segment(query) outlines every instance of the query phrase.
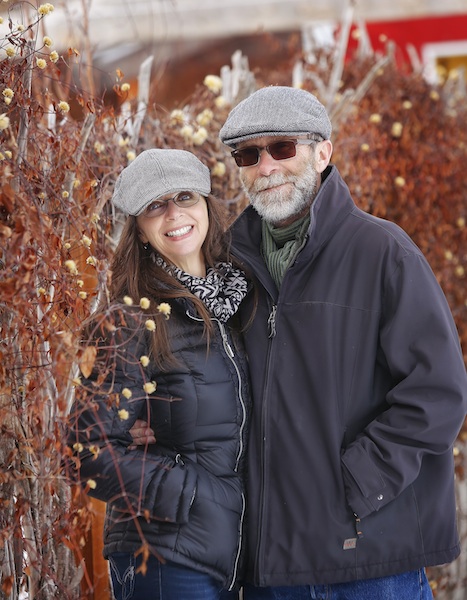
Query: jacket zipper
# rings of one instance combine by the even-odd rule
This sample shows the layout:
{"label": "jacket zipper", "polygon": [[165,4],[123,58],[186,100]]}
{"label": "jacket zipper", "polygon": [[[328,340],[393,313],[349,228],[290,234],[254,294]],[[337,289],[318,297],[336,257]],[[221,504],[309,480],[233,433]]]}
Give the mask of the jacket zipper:
{"label": "jacket zipper", "polygon": [[235,360],[234,361],[235,356],[234,352],[228,340],[228,337],[224,325],[219,321],[215,320],[218,324],[226,354],[231,361],[235,369],[237,375],[239,387],[239,399],[242,409],[242,422],[240,428],[240,438],[239,449],[237,456],[235,468],[235,472],[237,472],[240,460],[243,453],[244,446],[243,437],[243,433],[246,423],[246,409],[242,391],[242,377]]}
{"label": "jacket zipper", "polygon": [[275,303],[272,307],[272,309],[268,318],[269,338],[271,338],[275,337],[276,333],[276,318],[277,306]]}
{"label": "jacket zipper", "polygon": [[[227,356],[234,367],[238,380],[238,396],[242,410],[242,420],[239,431],[239,449],[237,455],[234,471],[237,473],[244,447],[243,434],[246,423],[246,408],[242,391],[243,387],[241,374],[235,359],[235,354],[229,341],[226,329],[222,323],[217,319],[212,319],[218,326],[222,340],[223,347]],[[237,550],[234,562],[232,577],[228,588],[228,592],[233,589],[236,581],[239,563],[243,542],[243,527],[246,505],[245,496],[242,491],[242,509],[240,517],[239,530],[239,534]],[[187,316],[192,319],[198,321],[203,320],[192,315],[187,311]]]}
{"label": "jacket zipper", "polygon": [[[235,356],[234,352],[229,342],[225,327],[221,322],[216,320],[221,334],[225,351],[228,357],[231,361],[237,374],[239,389],[238,395],[242,410],[242,420],[239,432],[239,447],[234,471],[237,473],[244,447],[243,434],[246,423],[246,408],[242,392],[242,379],[241,374],[234,358]],[[228,587],[228,591],[231,591],[234,587],[237,576],[238,568],[243,542],[243,538],[242,534],[246,503],[244,494],[242,491],[242,511],[240,516],[238,544],[231,581]]]}
{"label": "jacket zipper", "polygon": [[273,303],[268,318],[269,342],[265,378],[265,386],[263,392],[263,398],[261,412],[261,482],[259,504],[259,513],[258,536],[256,551],[254,577],[254,583],[261,586],[260,575],[262,570],[260,567],[260,561],[262,541],[264,506],[264,498],[266,489],[265,476],[266,471],[265,464],[266,456],[265,447],[268,442],[265,429],[267,421],[267,416],[268,404],[266,400],[268,393],[269,372],[271,367],[271,360],[273,339],[276,335],[276,328],[277,304]]}
{"label": "jacket zipper", "polygon": [[[264,499],[266,491],[266,485],[265,476],[266,470],[265,466],[266,454],[266,445],[268,442],[266,439],[265,429],[267,421],[267,413],[268,404],[266,400],[268,397],[269,374],[271,369],[272,344],[276,334],[276,326],[278,305],[275,301],[269,306],[271,307],[267,322],[269,343],[265,376],[265,385],[263,391],[261,422],[261,468],[262,478],[260,491],[259,508],[259,516],[258,537],[256,550],[254,576],[255,584],[261,585],[260,575],[262,571],[260,563],[262,541],[264,506]],[[288,267],[283,280],[287,277],[289,269],[293,266],[297,257],[308,241],[309,234],[306,234],[302,243],[297,251],[293,262]],[[267,293],[267,288],[264,284],[263,286]]]}

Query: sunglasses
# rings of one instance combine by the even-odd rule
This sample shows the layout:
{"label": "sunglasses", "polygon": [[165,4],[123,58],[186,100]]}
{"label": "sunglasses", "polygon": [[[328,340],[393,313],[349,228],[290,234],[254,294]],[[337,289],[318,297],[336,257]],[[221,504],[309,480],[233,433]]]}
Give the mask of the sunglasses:
{"label": "sunglasses", "polygon": [[317,142],[322,141],[322,138],[317,138],[313,139],[306,139],[286,140],[275,142],[263,147],[254,146],[250,146],[240,149],[232,151],[231,154],[238,167],[245,167],[257,165],[259,163],[261,151],[266,150],[274,160],[283,160],[295,157],[297,144],[310,145]]}
{"label": "sunglasses", "polygon": [[145,209],[143,214],[148,217],[155,217],[164,214],[167,209],[169,201],[173,201],[179,208],[187,208],[193,206],[199,202],[200,198],[199,194],[188,191],[182,191],[173,197],[165,200],[155,200]]}

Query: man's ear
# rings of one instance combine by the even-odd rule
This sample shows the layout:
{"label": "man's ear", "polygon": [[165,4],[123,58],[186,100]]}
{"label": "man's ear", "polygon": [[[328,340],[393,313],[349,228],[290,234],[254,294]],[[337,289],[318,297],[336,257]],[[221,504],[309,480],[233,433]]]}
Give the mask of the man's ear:
{"label": "man's ear", "polygon": [[325,140],[318,143],[315,149],[315,167],[318,172],[321,173],[325,170],[329,163],[331,159],[333,148],[332,144],[330,140]]}

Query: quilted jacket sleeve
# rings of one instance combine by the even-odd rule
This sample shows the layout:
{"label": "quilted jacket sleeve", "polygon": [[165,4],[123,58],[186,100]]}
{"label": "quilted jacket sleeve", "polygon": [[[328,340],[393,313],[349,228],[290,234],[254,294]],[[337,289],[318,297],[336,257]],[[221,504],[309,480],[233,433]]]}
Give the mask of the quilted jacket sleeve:
{"label": "quilted jacket sleeve", "polygon": [[195,494],[197,476],[192,464],[186,464],[177,456],[170,456],[159,451],[156,444],[147,448],[127,449],[132,442],[130,430],[138,416],[148,410],[152,389],[157,383],[149,380],[140,358],[149,355],[148,338],[147,333],[139,323],[124,317],[118,327],[110,326],[96,344],[98,348],[97,355],[92,374],[82,384],[71,410],[68,443],[74,454],[74,458],[81,482],[91,496],[110,503],[124,512],[176,523],[186,522]]}

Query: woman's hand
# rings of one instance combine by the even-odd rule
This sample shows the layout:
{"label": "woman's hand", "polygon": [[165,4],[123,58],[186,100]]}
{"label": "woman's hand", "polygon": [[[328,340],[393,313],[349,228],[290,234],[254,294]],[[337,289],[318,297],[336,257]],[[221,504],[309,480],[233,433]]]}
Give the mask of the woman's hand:
{"label": "woman's hand", "polygon": [[139,446],[145,446],[151,444],[156,443],[156,439],[154,435],[154,431],[150,428],[147,422],[143,420],[136,420],[133,426],[130,431],[130,433],[133,439],[133,444],[129,446],[129,449],[134,449]]}

